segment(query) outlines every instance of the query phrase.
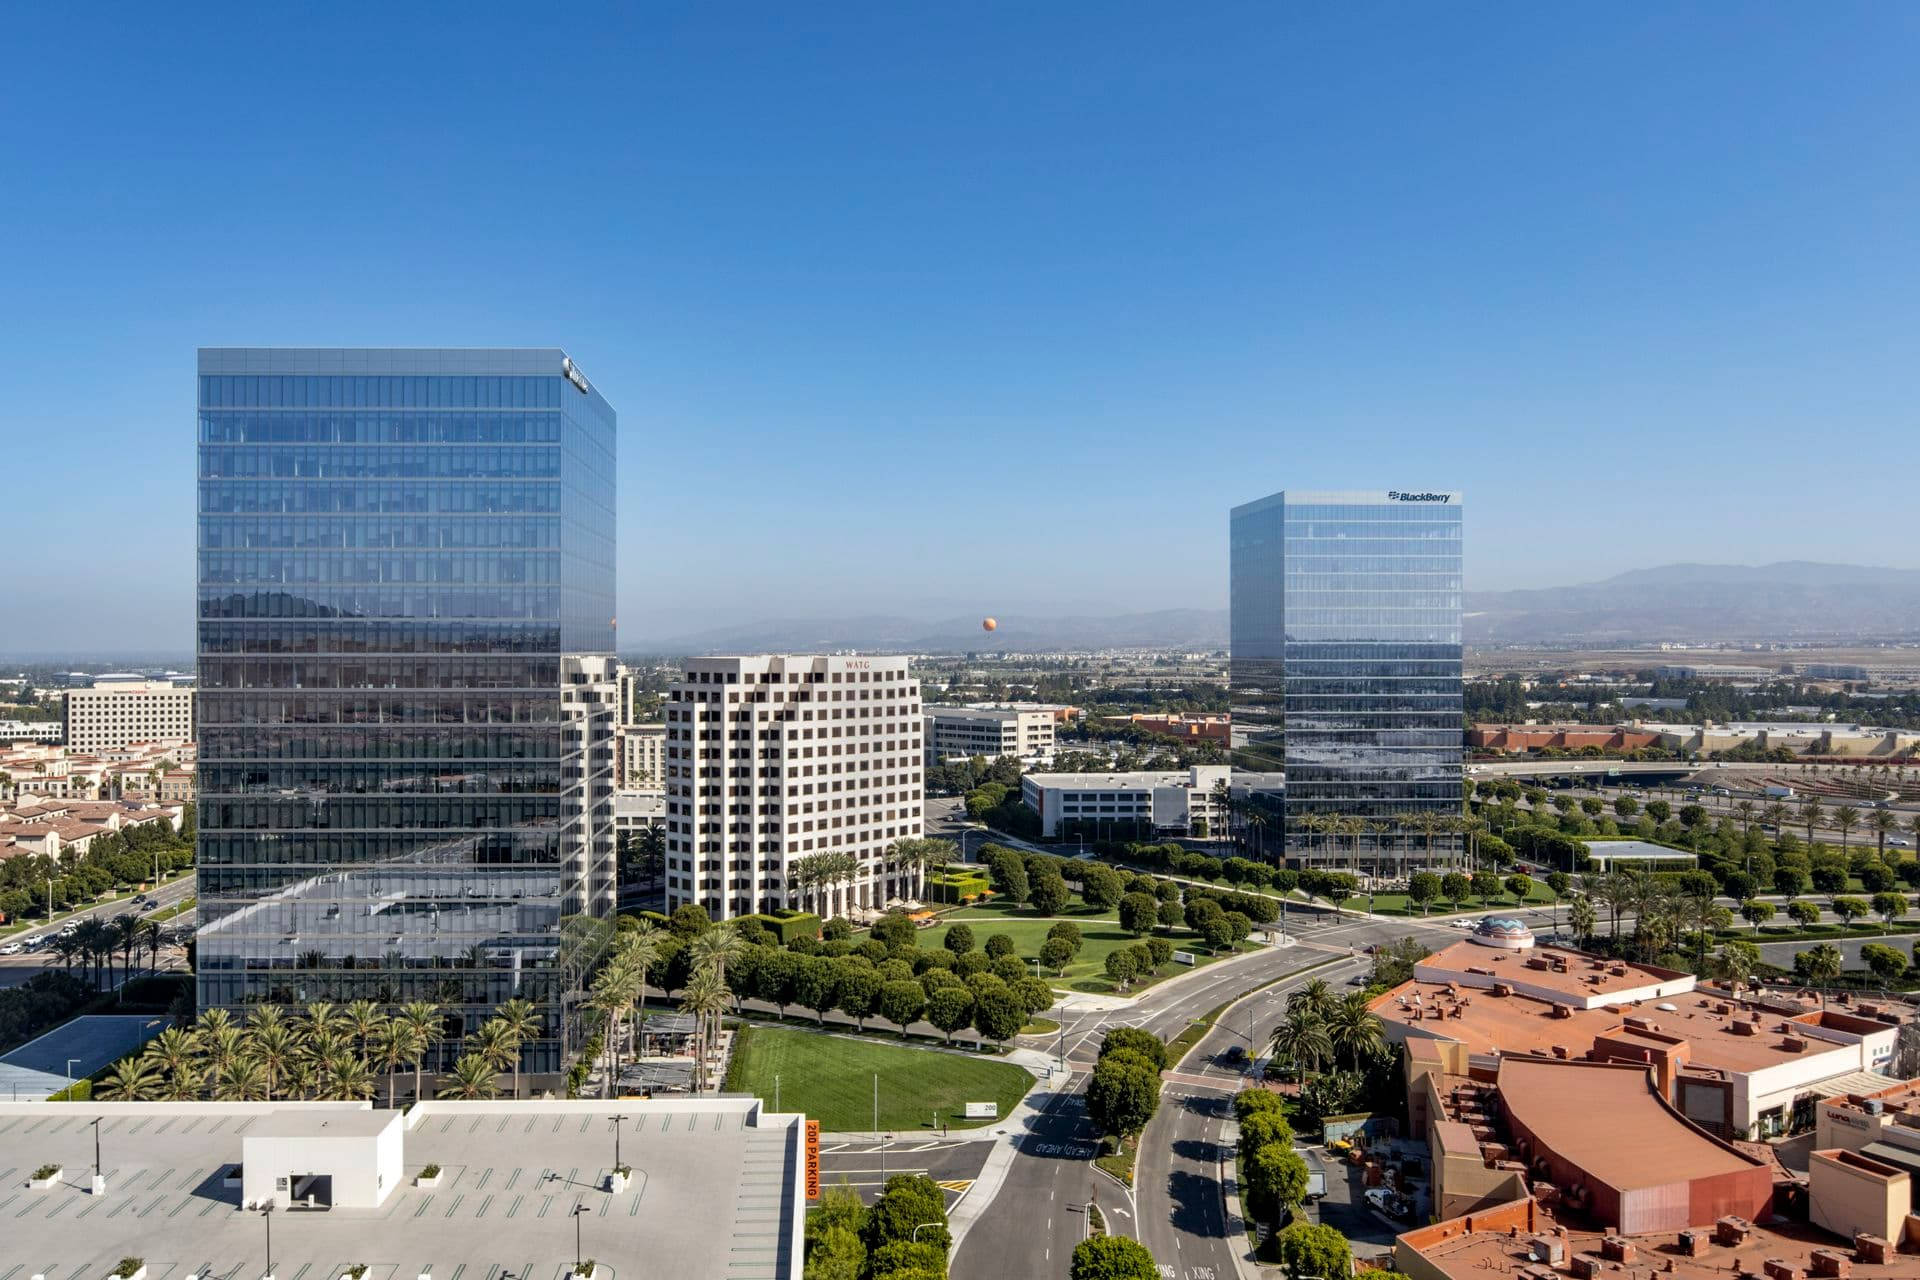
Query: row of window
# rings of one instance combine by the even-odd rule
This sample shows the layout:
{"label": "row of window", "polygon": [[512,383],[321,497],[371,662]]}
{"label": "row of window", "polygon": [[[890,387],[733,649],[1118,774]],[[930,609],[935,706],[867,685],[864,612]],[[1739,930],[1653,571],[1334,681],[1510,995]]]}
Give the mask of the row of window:
{"label": "row of window", "polygon": [[560,630],[550,621],[536,621],[312,619],[284,620],[203,621],[199,630],[199,648],[203,661],[208,654],[300,654],[321,655],[424,654],[447,655],[557,654],[563,650]]}
{"label": "row of window", "polygon": [[518,376],[478,375],[312,375],[308,374],[202,375],[199,380],[199,403],[204,408],[484,408],[512,409],[561,408],[567,397],[578,395],[557,368],[552,375]]}
{"label": "row of window", "polygon": [[558,551],[529,551],[401,552],[384,555],[360,552],[203,551],[198,555],[201,587],[270,585],[491,585],[556,584],[562,581],[563,558]]}
{"label": "row of window", "polygon": [[498,444],[560,443],[563,418],[559,413],[399,413],[382,411],[326,413],[277,412],[265,414],[210,412],[200,414],[200,444],[207,445]]}
{"label": "row of window", "polygon": [[208,479],[199,483],[199,508],[205,517],[223,514],[261,514],[552,513],[562,509],[562,486],[552,481],[533,481],[524,479],[447,481],[435,484],[355,481],[241,480]]}
{"label": "row of window", "polygon": [[203,521],[201,529],[202,550],[290,550],[413,549],[426,551],[505,548],[537,550],[559,549],[562,523],[557,517],[492,516],[433,519],[381,517],[335,518],[300,518],[267,516]]}
{"label": "row of window", "polygon": [[560,587],[486,588],[427,587],[407,589],[367,586],[312,587],[296,592],[249,590],[226,591],[211,583],[200,591],[199,616],[210,619],[375,617],[498,620],[554,618],[562,612]]}
{"label": "row of window", "polygon": [[234,447],[205,446],[200,450],[198,473],[202,480],[259,478],[327,480],[466,479],[558,479],[561,474],[561,450],[551,445],[519,446],[361,447],[289,446]]}

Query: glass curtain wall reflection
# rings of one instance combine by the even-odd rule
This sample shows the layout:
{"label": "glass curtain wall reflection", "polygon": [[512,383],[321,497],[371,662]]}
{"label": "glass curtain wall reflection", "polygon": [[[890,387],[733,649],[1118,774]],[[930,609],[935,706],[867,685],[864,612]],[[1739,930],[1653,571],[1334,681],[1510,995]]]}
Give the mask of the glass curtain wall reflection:
{"label": "glass curtain wall reflection", "polygon": [[615,412],[559,350],[201,350],[198,376],[199,1004],[244,1013],[256,1003],[437,1001],[445,1015],[443,1060],[505,999],[526,998],[540,1008],[541,1032],[522,1051],[526,1071],[562,1068],[569,920],[611,915],[614,887],[611,787]]}
{"label": "glass curtain wall reflection", "polygon": [[1463,713],[1461,630],[1462,500],[1458,492],[1394,491],[1308,492],[1281,492],[1234,509],[1231,516],[1231,678],[1236,762],[1251,768],[1285,770],[1284,836],[1287,855],[1296,861],[1391,875],[1458,849],[1459,835],[1443,825],[1460,814],[1462,801]]}

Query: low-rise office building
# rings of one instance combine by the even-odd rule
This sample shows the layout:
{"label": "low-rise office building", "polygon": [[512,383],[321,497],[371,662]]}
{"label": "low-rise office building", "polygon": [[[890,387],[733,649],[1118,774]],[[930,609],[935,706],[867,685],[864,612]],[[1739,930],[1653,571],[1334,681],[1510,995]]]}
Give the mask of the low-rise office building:
{"label": "low-rise office building", "polygon": [[655,790],[663,787],[666,733],[665,723],[642,723],[615,727],[615,786],[620,789],[639,790]]}
{"label": "low-rise office building", "polygon": [[1101,838],[1117,832],[1185,836],[1204,835],[1216,829],[1221,814],[1215,789],[1229,785],[1234,772],[1227,765],[1196,765],[1185,770],[1071,774],[1033,773],[1022,778],[1022,801],[1039,815],[1043,838]]}
{"label": "low-rise office building", "polygon": [[928,765],[980,757],[990,761],[1005,756],[1030,765],[1051,761],[1055,750],[1056,719],[1051,710],[936,706],[926,709],[924,742]]}

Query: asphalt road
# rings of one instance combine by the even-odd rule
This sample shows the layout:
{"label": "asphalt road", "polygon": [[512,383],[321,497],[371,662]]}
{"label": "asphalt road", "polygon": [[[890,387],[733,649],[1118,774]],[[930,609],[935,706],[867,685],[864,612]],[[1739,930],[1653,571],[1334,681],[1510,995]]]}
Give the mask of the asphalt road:
{"label": "asphalt road", "polygon": [[[1283,1009],[1286,991],[1315,976],[1340,984],[1371,962],[1349,951],[1375,941],[1425,932],[1439,938],[1454,931],[1398,920],[1357,921],[1304,911],[1290,914],[1300,945],[1265,950],[1223,971],[1210,971],[1178,985],[1150,988],[1130,1009],[1076,1013],[1066,1000],[1054,1046],[1074,1076],[1019,1142],[1019,1152],[992,1202],[965,1237],[951,1271],[960,1280],[1011,1276],[1064,1277],[1073,1248],[1086,1235],[1085,1203],[1098,1202],[1111,1232],[1140,1238],[1177,1280],[1226,1280],[1235,1274],[1233,1244],[1226,1235],[1218,1168],[1220,1126],[1239,1078],[1211,1061],[1233,1043],[1263,1038]],[[1278,979],[1287,979],[1225,1017],[1184,1062],[1187,1072],[1169,1071],[1160,1112],[1145,1132],[1132,1196],[1092,1167],[1098,1135],[1085,1113],[1084,1087],[1105,1030],[1116,1025],[1140,1026],[1166,1039],[1178,1034],[1190,1021],[1240,994]],[[1300,971],[1328,960],[1336,962],[1308,973]]]}
{"label": "asphalt road", "polygon": [[[1457,931],[1416,921],[1351,920],[1304,933],[1291,969],[1333,958],[1334,964],[1296,974],[1261,991],[1225,1015],[1168,1076],[1161,1108],[1143,1135],[1135,1182],[1139,1219],[1137,1236],[1175,1280],[1224,1280],[1237,1275],[1237,1256],[1246,1249],[1244,1234],[1229,1235],[1220,1186],[1223,1165],[1230,1168],[1232,1151],[1221,1135],[1231,1116],[1230,1098],[1243,1083],[1237,1070],[1221,1065],[1222,1055],[1233,1046],[1258,1045],[1283,1014],[1288,994],[1317,977],[1344,991],[1349,979],[1371,967],[1368,957],[1347,958],[1340,951],[1414,934],[1441,946]],[[1383,1229],[1376,1240],[1355,1240],[1357,1252],[1389,1245],[1392,1236]]]}
{"label": "asphalt road", "polygon": [[[0,957],[0,988],[18,986],[49,967],[49,958],[57,968],[59,961],[52,951],[39,950]],[[66,919],[111,918],[132,909],[129,899],[99,905],[76,913],[50,926],[44,926],[9,938],[8,942],[22,942],[56,931]],[[155,903],[140,913],[144,915],[175,904],[195,891],[195,876],[186,875],[162,887],[153,894]],[[191,914],[182,914],[165,922],[166,927],[191,924]]]}
{"label": "asphalt road", "polygon": [[881,1144],[841,1141],[824,1134],[821,1149],[821,1182],[824,1191],[844,1184],[851,1187],[869,1204],[879,1197],[889,1177],[903,1174],[928,1176],[943,1188],[949,1214],[971,1188],[990,1152],[992,1144],[975,1140],[930,1138],[919,1133]]}

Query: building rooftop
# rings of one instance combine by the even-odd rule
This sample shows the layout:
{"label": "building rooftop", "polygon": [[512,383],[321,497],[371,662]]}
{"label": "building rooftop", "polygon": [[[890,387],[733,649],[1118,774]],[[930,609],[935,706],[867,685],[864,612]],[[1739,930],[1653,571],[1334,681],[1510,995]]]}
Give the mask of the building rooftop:
{"label": "building rooftop", "polygon": [[[1692,1066],[1746,1073],[1849,1046],[1824,1040],[1813,1032],[1823,1026],[1841,1034],[1888,1029],[1884,1023],[1831,1010],[1788,1015],[1733,1002],[1727,994],[1710,989],[1664,995],[1653,1001],[1614,1003],[1587,1008],[1516,994],[1501,997],[1493,991],[1415,979],[1380,995],[1370,1007],[1386,1021],[1402,1025],[1408,1032],[1461,1041],[1475,1054],[1585,1054],[1598,1038],[1665,1051],[1678,1039],[1686,1042]],[[1517,955],[1474,946],[1473,954],[1490,960],[1502,983],[1510,974],[1536,980],[1538,972],[1525,967],[1525,959],[1547,949]],[[1738,1023],[1751,1026],[1751,1032],[1734,1029]],[[1627,1025],[1629,1016],[1644,1026]]]}
{"label": "building rooftop", "polygon": [[1594,1179],[1623,1191],[1748,1170],[1764,1163],[1749,1158],[1683,1120],[1657,1093],[1647,1069],[1637,1066],[1507,1056],[1500,1064],[1497,1082],[1502,1105],[1518,1124],[1534,1134],[1542,1145],[1579,1166]]}
{"label": "building rooftop", "polygon": [[1484,987],[1503,981],[1540,999],[1592,1006],[1618,997],[1627,1002],[1657,994],[1663,996],[1694,985],[1694,976],[1672,970],[1599,957],[1565,948],[1538,945],[1520,953],[1505,952],[1464,938],[1419,961],[1414,972],[1420,982]]}
{"label": "building rooftop", "polygon": [[[430,1269],[435,1277],[553,1277],[574,1260],[576,1204],[583,1251],[624,1277],[653,1274],[738,1280],[786,1280],[799,1277],[798,1234],[804,1211],[801,1116],[767,1114],[756,1099],[705,1097],[687,1100],[424,1102],[404,1118],[404,1181],[375,1209],[282,1209],[271,1216],[277,1275],[329,1280],[350,1263],[367,1262],[374,1277],[412,1277]],[[127,1256],[143,1257],[151,1277],[260,1275],[262,1215],[241,1210],[241,1189],[225,1177],[242,1159],[244,1141],[300,1112],[333,1126],[391,1122],[394,1115],[357,1104],[0,1103],[0,1176],[11,1183],[0,1275],[93,1279]],[[613,1114],[623,1114],[621,1159],[634,1169],[634,1184],[618,1196],[603,1189],[614,1155]],[[98,1199],[87,1192],[96,1115],[109,1191]],[[66,1180],[46,1190],[27,1190],[25,1174],[43,1163],[64,1165]],[[432,1190],[412,1185],[427,1164],[440,1165],[443,1180]]]}
{"label": "building rooftop", "polygon": [[380,1135],[401,1116],[399,1112],[388,1110],[345,1109],[339,1110],[316,1110],[298,1107],[287,1107],[256,1118],[247,1127],[247,1135],[253,1137],[365,1137]]}
{"label": "building rooftop", "polygon": [[[1410,1231],[1399,1236],[1395,1251],[1400,1271],[1453,1280],[1487,1280],[1508,1276],[1551,1278],[1573,1276],[1573,1259],[1583,1255],[1597,1259],[1603,1254],[1603,1234],[1561,1227],[1533,1200],[1524,1200]],[[1852,1280],[1912,1280],[1920,1261],[1911,1254],[1893,1254],[1884,1262],[1869,1261],[1855,1254],[1849,1243],[1807,1224],[1744,1225],[1743,1237],[1733,1244],[1709,1237],[1698,1254],[1688,1254],[1676,1231],[1614,1238],[1633,1247],[1634,1263],[1609,1262],[1594,1274],[1614,1280],[1652,1276],[1665,1280],[1728,1280],[1732,1277],[1765,1275],[1768,1260],[1779,1259],[1800,1268],[1799,1275],[1814,1275],[1811,1260],[1816,1250],[1836,1251],[1849,1260]],[[1530,1253],[1530,1241],[1541,1232],[1555,1232],[1564,1258],[1556,1264],[1535,1260]]]}

